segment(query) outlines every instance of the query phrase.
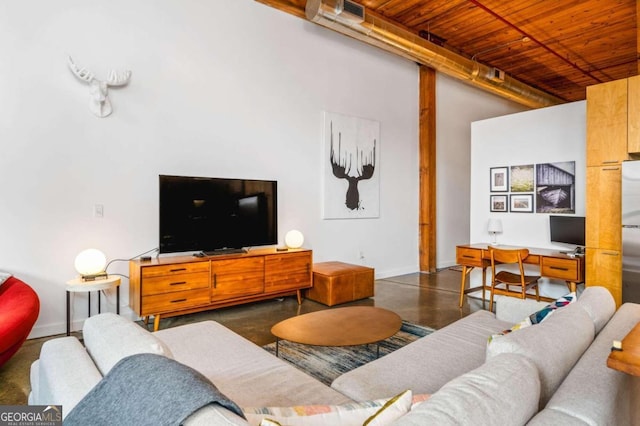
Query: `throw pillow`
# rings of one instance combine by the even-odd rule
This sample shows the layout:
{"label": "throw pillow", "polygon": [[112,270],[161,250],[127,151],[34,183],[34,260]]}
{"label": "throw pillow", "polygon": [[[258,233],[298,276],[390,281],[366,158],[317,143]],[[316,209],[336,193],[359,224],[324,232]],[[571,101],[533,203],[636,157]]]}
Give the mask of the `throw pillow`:
{"label": "throw pillow", "polygon": [[363,426],[382,426],[390,424],[410,411],[412,403],[412,398],[411,391],[407,390],[391,399],[380,409],[374,415],[370,417],[364,422]]}
{"label": "throw pillow", "polygon": [[490,336],[487,343],[491,343],[493,339],[523,328],[542,323],[546,319],[554,312],[558,309],[575,302],[576,298],[576,293],[570,293],[553,302],[536,312],[530,315],[523,320],[513,326],[509,329],[505,330],[500,333]]}
{"label": "throw pillow", "polygon": [[373,426],[385,425],[387,421],[397,418],[410,410],[412,406],[428,399],[429,395],[418,395],[412,397],[412,391],[406,391],[395,397],[362,402],[356,402],[337,405],[316,405],[285,407],[267,407],[243,408],[243,412],[249,424],[253,426],[321,426],[329,425],[354,426],[360,426],[369,421],[368,425]]}

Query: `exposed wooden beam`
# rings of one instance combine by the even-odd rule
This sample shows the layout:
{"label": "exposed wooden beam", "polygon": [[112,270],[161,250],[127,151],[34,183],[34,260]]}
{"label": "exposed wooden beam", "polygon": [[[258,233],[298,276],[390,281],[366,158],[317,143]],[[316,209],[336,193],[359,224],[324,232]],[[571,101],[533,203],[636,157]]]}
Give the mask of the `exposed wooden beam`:
{"label": "exposed wooden beam", "polygon": [[425,66],[420,66],[419,110],[419,176],[420,180],[419,199],[419,256],[420,270],[424,272],[436,272],[436,70]]}
{"label": "exposed wooden beam", "polygon": [[254,0],[257,2],[265,4],[274,8],[299,17],[305,19],[305,6],[306,2],[303,0]]}

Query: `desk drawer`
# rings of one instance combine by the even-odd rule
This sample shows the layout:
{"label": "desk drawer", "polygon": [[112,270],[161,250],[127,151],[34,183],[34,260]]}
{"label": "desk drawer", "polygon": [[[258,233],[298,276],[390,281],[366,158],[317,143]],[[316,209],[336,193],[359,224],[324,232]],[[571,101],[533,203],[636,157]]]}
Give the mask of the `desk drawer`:
{"label": "desk drawer", "polygon": [[541,275],[547,277],[560,279],[575,282],[579,280],[579,261],[575,259],[565,259],[546,257],[542,257],[541,268]]}
{"label": "desk drawer", "polygon": [[465,247],[456,247],[456,262],[461,265],[483,267],[483,250]]}

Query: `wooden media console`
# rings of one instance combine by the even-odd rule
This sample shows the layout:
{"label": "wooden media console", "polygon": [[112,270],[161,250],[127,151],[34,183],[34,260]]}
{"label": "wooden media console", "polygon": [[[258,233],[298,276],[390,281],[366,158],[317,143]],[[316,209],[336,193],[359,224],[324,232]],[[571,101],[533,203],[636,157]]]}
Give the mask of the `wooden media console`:
{"label": "wooden media console", "polygon": [[312,288],[312,250],[292,249],[284,252],[270,249],[255,249],[243,254],[230,254],[201,258],[190,256],[183,256],[156,258],[149,261],[134,260],[130,261],[129,305],[136,314],[148,321],[150,316],[154,316],[154,331],[158,330],[160,317],[168,317],[273,298],[295,293],[300,304],[302,300],[301,289]]}

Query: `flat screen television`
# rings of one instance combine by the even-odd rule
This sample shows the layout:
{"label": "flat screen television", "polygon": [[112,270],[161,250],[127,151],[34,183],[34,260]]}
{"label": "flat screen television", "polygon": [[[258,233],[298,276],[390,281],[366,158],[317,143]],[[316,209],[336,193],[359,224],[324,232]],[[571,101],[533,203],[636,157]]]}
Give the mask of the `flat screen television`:
{"label": "flat screen television", "polygon": [[551,242],[574,245],[583,247],[585,244],[585,217],[577,216],[554,216],[549,216],[550,226],[550,238]]}
{"label": "flat screen television", "polygon": [[159,175],[159,253],[202,251],[208,254],[255,246],[277,244],[277,181]]}

